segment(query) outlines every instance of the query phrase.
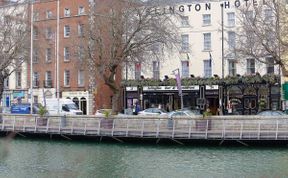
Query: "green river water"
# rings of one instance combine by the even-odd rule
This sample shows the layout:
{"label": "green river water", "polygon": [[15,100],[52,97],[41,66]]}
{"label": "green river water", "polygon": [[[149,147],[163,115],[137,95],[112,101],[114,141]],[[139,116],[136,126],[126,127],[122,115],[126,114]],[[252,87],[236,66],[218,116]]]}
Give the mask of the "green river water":
{"label": "green river water", "polygon": [[288,177],[288,151],[287,147],[272,148],[254,147],[236,147],[228,146],[224,147],[214,146],[201,146],[191,145],[187,146],[169,145],[163,145],[131,144],[89,142],[58,140],[49,140],[15,139],[10,142],[5,142],[1,137],[0,154],[0,177],[6,178],[31,177],[75,177],[84,178],[88,177],[111,178],[135,178],[150,177],[154,178],[207,177],[249,177],[253,178],[278,177]]}

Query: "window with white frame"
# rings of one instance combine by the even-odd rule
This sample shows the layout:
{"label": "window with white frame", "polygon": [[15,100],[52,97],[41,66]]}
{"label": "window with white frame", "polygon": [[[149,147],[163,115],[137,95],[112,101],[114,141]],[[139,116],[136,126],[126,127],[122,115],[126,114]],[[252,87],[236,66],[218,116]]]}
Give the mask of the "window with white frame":
{"label": "window with white frame", "polygon": [[205,60],[203,61],[204,63],[204,77],[207,78],[208,78],[212,76],[212,69],[211,60],[207,59],[209,60]]}
{"label": "window with white frame", "polygon": [[266,57],[266,63],[267,73],[274,73],[274,61],[273,57]]}
{"label": "window with white frame", "polygon": [[64,28],[64,37],[69,37],[70,35],[70,26],[69,25],[65,25]]}
{"label": "window with white frame", "polygon": [[204,40],[204,50],[211,50],[211,33],[205,33],[203,34]]}
{"label": "window with white frame", "polygon": [[182,77],[185,78],[189,77],[189,61],[181,61],[182,73]]}
{"label": "window with white frame", "polygon": [[248,10],[250,11],[247,11],[245,15],[246,15],[246,19],[251,22],[251,20],[252,22],[254,18],[254,14],[252,10]]}
{"label": "window with white frame", "polygon": [[83,37],[84,35],[84,24],[78,24],[78,35],[79,37]]}
{"label": "window with white frame", "polygon": [[53,35],[52,29],[53,28],[49,27],[47,28],[46,29],[46,39],[52,39]]}
{"label": "window with white frame", "polygon": [[236,45],[236,33],[232,31],[229,31],[228,34],[228,45],[229,49],[234,49]]}
{"label": "window with white frame", "polygon": [[64,47],[64,61],[69,61],[70,59],[70,52],[69,47]]}
{"label": "window with white frame", "polygon": [[40,76],[38,72],[33,72],[33,87],[39,87],[39,78]]}
{"label": "window with white frame", "polygon": [[39,12],[38,11],[34,11],[33,14],[33,21],[38,21],[39,19]]}
{"label": "window with white frame", "polygon": [[22,74],[21,69],[20,71],[16,71],[16,88],[21,88],[22,82]]}
{"label": "window with white frame", "polygon": [[255,59],[249,58],[251,59],[247,59],[247,74],[255,74]]}
{"label": "window with white frame", "polygon": [[203,16],[203,26],[211,25],[211,14],[203,14],[202,18]]}
{"label": "window with white frame", "polygon": [[69,70],[65,70],[64,73],[64,86],[66,87],[70,86],[70,71]]}
{"label": "window with white frame", "polygon": [[189,17],[187,16],[181,16],[181,27],[189,27]]}
{"label": "window with white frame", "polygon": [[84,54],[85,55],[84,51],[84,47],[85,46],[82,45],[78,46],[78,58],[81,62],[84,58]]}
{"label": "window with white frame", "polygon": [[160,65],[159,67],[160,63],[159,61],[153,61],[153,79],[160,79]]}
{"label": "window with white frame", "polygon": [[234,27],[235,25],[235,13],[233,12],[229,12],[228,14],[227,12],[228,26],[230,27]]}
{"label": "window with white frame", "polygon": [[85,9],[84,6],[79,6],[78,11],[78,15],[83,15],[85,13]]}
{"label": "window with white frame", "polygon": [[269,9],[264,9],[264,18],[266,22],[270,23],[273,19],[273,12],[271,8],[267,8]]}
{"label": "window with white frame", "polygon": [[4,87],[5,89],[9,88],[9,77],[6,77],[4,80]]}
{"label": "window with white frame", "polygon": [[37,27],[34,27],[33,30],[33,37],[34,41],[36,39],[38,39],[39,32]]}
{"label": "window with white frame", "polygon": [[52,87],[52,75],[51,71],[46,71],[45,76],[45,87]]}
{"label": "window with white frame", "polygon": [[187,34],[183,34],[185,35],[181,35],[181,50],[184,51],[188,51],[189,49],[189,35]]}
{"label": "window with white frame", "polygon": [[46,62],[51,62],[52,58],[52,49],[50,48],[46,48]]}
{"label": "window with white frame", "polygon": [[79,70],[78,73],[78,86],[83,87],[84,85],[84,79],[85,81],[84,74],[84,70]]}
{"label": "window with white frame", "polygon": [[138,80],[141,78],[141,63],[135,63],[135,79]]}
{"label": "window with white frame", "polygon": [[70,9],[69,8],[65,8],[64,11],[64,16],[66,17],[70,17],[71,15]]}
{"label": "window with white frame", "polygon": [[38,63],[39,61],[39,49],[38,48],[34,48],[33,53],[33,63]]}
{"label": "window with white frame", "polygon": [[53,14],[52,15],[52,11],[48,10],[46,12],[46,17],[47,19],[51,19]]}
{"label": "window with white frame", "polygon": [[228,60],[228,65],[229,75],[231,76],[235,76],[237,71],[236,70],[236,61],[234,60]]}

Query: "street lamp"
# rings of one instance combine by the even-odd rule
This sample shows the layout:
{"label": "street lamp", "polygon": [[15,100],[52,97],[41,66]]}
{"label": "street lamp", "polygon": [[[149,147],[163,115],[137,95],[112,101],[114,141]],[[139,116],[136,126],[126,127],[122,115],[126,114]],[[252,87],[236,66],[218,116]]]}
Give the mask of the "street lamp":
{"label": "street lamp", "polygon": [[221,46],[222,52],[221,51],[222,66],[222,78],[224,78],[224,4],[222,3],[220,4],[221,8],[221,35],[222,33],[221,42],[222,42]]}

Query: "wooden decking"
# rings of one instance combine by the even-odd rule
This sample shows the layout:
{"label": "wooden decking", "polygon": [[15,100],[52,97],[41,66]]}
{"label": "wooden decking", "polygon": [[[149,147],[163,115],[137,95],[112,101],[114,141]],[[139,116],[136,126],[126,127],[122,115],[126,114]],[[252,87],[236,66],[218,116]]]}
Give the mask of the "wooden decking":
{"label": "wooden decking", "polygon": [[154,118],[148,117],[144,118],[138,117],[115,117],[112,119],[105,119],[93,116],[70,116],[65,117],[53,116],[47,117],[46,121],[41,120],[35,115],[2,115],[2,123],[0,123],[0,132],[7,132],[11,131],[23,134],[27,133],[40,134],[48,134],[84,136],[94,136],[120,138],[126,137],[131,138],[167,138],[177,140],[197,140],[201,139],[206,140],[236,140],[240,141],[249,140],[288,140],[288,117],[275,118],[264,118],[249,116],[243,116],[233,117],[225,116],[213,117],[208,119],[198,118],[179,118],[172,120],[165,118]]}

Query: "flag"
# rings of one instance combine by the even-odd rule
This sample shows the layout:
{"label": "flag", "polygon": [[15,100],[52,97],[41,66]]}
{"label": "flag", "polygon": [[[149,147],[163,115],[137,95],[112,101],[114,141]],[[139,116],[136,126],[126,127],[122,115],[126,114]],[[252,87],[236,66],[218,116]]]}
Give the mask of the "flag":
{"label": "flag", "polygon": [[211,68],[212,64],[212,56],[210,52],[209,53],[209,65]]}

